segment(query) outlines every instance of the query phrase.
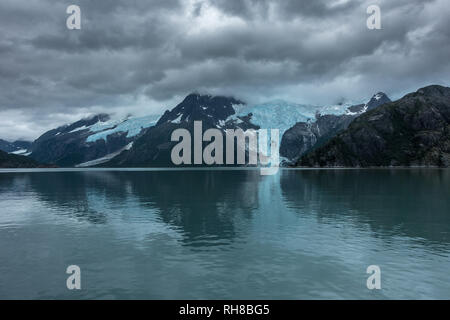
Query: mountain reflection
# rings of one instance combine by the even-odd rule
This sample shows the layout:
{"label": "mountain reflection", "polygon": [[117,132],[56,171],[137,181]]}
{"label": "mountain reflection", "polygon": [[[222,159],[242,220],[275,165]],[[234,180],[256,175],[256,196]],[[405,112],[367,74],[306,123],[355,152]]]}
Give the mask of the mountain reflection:
{"label": "mountain reflection", "polygon": [[[253,210],[258,207],[257,197],[258,191],[254,184],[256,172],[252,171],[157,171],[155,172],[119,172],[115,173],[119,180],[129,182],[133,193],[143,206],[155,207],[162,220],[167,223],[181,228],[190,241],[195,240],[201,240],[201,236],[212,236],[221,239],[233,239],[236,235],[234,220],[237,215],[245,219],[250,218]],[[198,245],[205,245],[204,241]]]}
{"label": "mountain reflection", "polygon": [[[220,244],[222,240],[232,240],[236,235],[234,220],[238,217],[242,219],[250,219],[253,211],[258,208],[258,189],[259,171],[250,170],[230,171],[189,171],[175,170],[173,171],[111,171],[24,173],[19,176],[15,174],[11,179],[25,179],[30,188],[42,202],[78,219],[96,224],[106,224],[110,216],[108,206],[121,207],[123,211],[131,211],[145,221],[148,211],[128,207],[130,201],[136,206],[153,210],[162,222],[180,230],[184,236],[184,241],[193,246]],[[13,181],[7,181],[7,175],[3,175],[0,181],[10,185]],[[106,201],[106,205],[99,205],[99,201]],[[203,243],[202,238],[209,239]]]}
{"label": "mountain reflection", "polygon": [[[94,224],[106,224],[118,214],[124,223],[134,219],[144,224],[160,223],[180,232],[184,243],[190,246],[212,246],[230,242],[245,236],[257,213],[291,221],[289,215],[313,217],[320,224],[351,224],[355,230],[368,228],[374,237],[381,237],[388,241],[394,237],[405,236],[420,242],[447,245],[450,241],[449,227],[450,221],[450,170],[282,170],[278,177],[261,177],[258,170],[194,170],[166,170],[162,171],[115,171],[43,172],[0,174],[0,192],[10,192],[18,197],[25,193],[33,194],[48,207],[55,209],[56,214],[64,215]],[[272,220],[277,223],[282,220]]]}
{"label": "mountain reflection", "polygon": [[[450,249],[450,170],[281,170],[277,176],[261,176],[258,170],[167,170],[121,171],[17,172],[0,174],[0,241],[2,245],[0,252],[0,297],[74,298],[73,294],[64,285],[67,265],[76,264],[85,269],[85,290],[80,290],[78,298],[173,298],[182,299],[223,298],[300,299],[387,299],[449,298],[449,283],[441,280],[448,276]],[[372,264],[380,265],[387,279],[379,293],[370,292],[365,285],[366,268]]]}
{"label": "mountain reflection", "polygon": [[348,218],[358,226],[369,225],[374,235],[391,237],[404,235],[426,243],[430,241],[440,244],[450,242],[450,235],[447,230],[450,223],[450,171],[446,170],[312,170],[283,172],[280,181],[282,193],[287,206],[298,212],[314,212],[319,222],[332,221],[336,223],[341,222]]}

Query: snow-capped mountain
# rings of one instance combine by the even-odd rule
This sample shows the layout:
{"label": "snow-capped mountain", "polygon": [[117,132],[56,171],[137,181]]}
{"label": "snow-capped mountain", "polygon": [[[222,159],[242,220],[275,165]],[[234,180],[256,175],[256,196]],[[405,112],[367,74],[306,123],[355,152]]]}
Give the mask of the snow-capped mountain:
{"label": "snow-capped mountain", "polygon": [[390,99],[385,93],[381,92],[377,92],[367,103],[363,104],[359,104],[351,106],[346,110],[346,114],[351,115],[359,115],[366,112],[371,110],[381,105],[392,101]]}
{"label": "snow-capped mountain", "polygon": [[177,129],[187,129],[193,137],[194,121],[202,121],[202,131],[213,128],[224,131],[228,129],[240,128],[244,130],[251,128],[256,130],[258,127],[248,122],[249,117],[242,116],[242,117],[236,115],[236,109],[242,108],[244,103],[231,97],[203,95],[195,93],[189,95],[179,104],[172,109],[166,111],[158,121],[156,125],[150,128],[141,136],[137,139],[129,150],[123,152],[104,165],[105,166],[120,167],[167,167],[174,166],[171,160],[171,154],[172,148],[178,143],[171,140],[172,133]]}
{"label": "snow-capped mountain", "polygon": [[216,127],[220,127],[224,125],[226,120],[230,118],[230,116],[235,115],[235,109],[237,109],[245,103],[230,97],[226,97],[206,95],[201,95],[196,93],[192,93],[185,98],[181,103],[171,110],[167,110],[159,120],[157,124],[160,125],[165,123],[182,124],[180,123],[190,122],[195,120],[210,124]]}
{"label": "snow-capped mountain", "polygon": [[0,168],[31,168],[44,167],[44,166],[33,160],[28,157],[5,152],[1,150],[0,151]]}
{"label": "snow-capped mountain", "polygon": [[0,139],[0,150],[4,151],[4,152],[22,155],[26,154],[31,145],[31,142],[18,140],[13,142],[11,142],[4,140]]}
{"label": "snow-capped mountain", "polygon": [[[450,135],[448,130],[450,123],[450,88],[438,85],[431,85],[408,94],[392,103],[387,103],[376,107],[356,118],[348,128],[340,133],[338,137],[315,149],[300,158],[295,165],[313,167],[448,167],[450,163]],[[372,108],[371,102],[378,105],[384,100],[381,93],[374,96],[368,104],[367,109]]]}
{"label": "snow-capped mountain", "polygon": [[[315,118],[315,122],[308,122],[302,121],[297,123],[291,128],[286,131],[282,138],[280,149],[280,155],[288,161],[295,161],[300,157],[311,150],[322,145],[344,130],[357,118],[366,112],[374,109],[382,105],[392,101],[384,93],[380,92],[371,97],[368,103],[353,105],[340,110],[344,113],[327,114],[320,112]],[[331,110],[329,109],[321,109],[324,110]]]}
{"label": "snow-capped mountain", "polygon": [[61,166],[74,166],[99,159],[105,158],[107,160],[107,155],[112,155],[130,145],[135,139],[139,135],[148,128],[155,125],[159,115],[152,115],[144,117],[131,117],[120,120],[113,120],[108,114],[99,114],[76,122],[71,124],[62,126],[47,132],[32,143],[30,157],[40,162],[54,164]]}
{"label": "snow-capped mountain", "polygon": [[[32,144],[30,157],[42,163],[54,164],[60,166],[91,166],[106,163],[112,166],[133,166],[137,165],[150,166],[170,166],[170,134],[177,128],[192,129],[193,121],[202,121],[204,131],[209,128],[230,129],[279,129],[280,137],[300,123],[299,134],[310,130],[300,128],[303,125],[309,128],[314,122],[321,131],[320,136],[310,143],[332,136],[351,122],[357,116],[389,100],[383,93],[377,93],[367,104],[352,105],[344,104],[323,107],[293,103],[280,100],[254,105],[247,105],[242,101],[229,97],[194,94],[189,95],[178,105],[161,116],[153,115],[142,117],[131,117],[124,119],[112,119],[109,115],[99,114],[46,132]],[[292,143],[286,144],[281,141],[282,149],[288,151],[286,157],[297,152],[297,136],[294,134]]]}
{"label": "snow-capped mountain", "polygon": [[[170,159],[170,152],[175,143],[171,141],[171,134],[175,129],[182,128],[192,132],[194,121],[202,121],[203,131],[209,128],[217,128],[222,130],[239,128],[244,130],[251,129],[279,129],[280,140],[284,132],[299,122],[314,121],[315,117],[327,108],[317,106],[297,104],[279,100],[256,105],[247,105],[243,102],[231,97],[212,96],[193,93],[187,96],[182,102],[172,109],[165,112],[154,127],[148,129],[145,134],[138,138],[129,150],[120,154],[104,165],[107,166],[172,166]],[[333,113],[344,114],[348,106],[341,106],[332,109]]]}

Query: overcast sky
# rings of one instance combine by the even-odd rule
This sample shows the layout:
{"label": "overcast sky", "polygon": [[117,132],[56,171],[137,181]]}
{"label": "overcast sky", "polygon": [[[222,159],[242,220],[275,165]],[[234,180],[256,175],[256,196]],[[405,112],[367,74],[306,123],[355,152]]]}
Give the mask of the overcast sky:
{"label": "overcast sky", "polygon": [[[378,91],[383,91],[394,98],[429,84],[450,85],[450,6],[448,0],[392,0],[370,1],[339,0],[80,0],[0,0],[0,139],[34,139],[44,131],[93,113],[102,112],[140,115],[158,113],[173,106],[191,91],[230,95],[251,103],[280,99],[307,104],[322,105],[365,100]],[[68,30],[66,26],[66,7],[75,3],[81,7],[81,30]],[[366,27],[367,7],[375,3],[381,7],[381,30],[370,30]]]}

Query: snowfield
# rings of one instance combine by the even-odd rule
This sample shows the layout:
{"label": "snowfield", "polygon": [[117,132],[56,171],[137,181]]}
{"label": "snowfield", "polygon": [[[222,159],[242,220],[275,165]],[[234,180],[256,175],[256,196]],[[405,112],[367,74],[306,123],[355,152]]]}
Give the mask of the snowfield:
{"label": "snowfield", "polygon": [[87,138],[85,142],[94,142],[101,139],[106,140],[107,136],[117,132],[127,132],[127,138],[133,137],[139,134],[142,129],[148,128],[156,124],[157,120],[159,119],[160,115],[151,115],[143,117],[129,118],[125,120],[121,121],[116,121],[98,122],[90,127],[89,130],[94,133]]}

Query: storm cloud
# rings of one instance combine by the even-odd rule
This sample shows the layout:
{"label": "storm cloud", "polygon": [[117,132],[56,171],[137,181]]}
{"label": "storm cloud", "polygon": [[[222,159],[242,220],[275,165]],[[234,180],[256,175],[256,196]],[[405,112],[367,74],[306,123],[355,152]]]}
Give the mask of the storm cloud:
{"label": "storm cloud", "polygon": [[[251,103],[280,98],[295,102],[316,105],[333,104],[343,100],[360,101],[381,90],[394,98],[428,84],[449,85],[450,79],[450,7],[447,0],[382,0],[378,1],[326,0],[111,0],[1,0],[0,5],[0,139],[33,139],[46,130],[94,113],[102,112],[139,115],[157,113],[173,106],[188,93],[195,91],[231,95]],[[66,9],[71,3],[81,7],[81,30],[66,29]],[[382,30],[370,30],[366,27],[367,7],[372,4],[380,5]]]}

